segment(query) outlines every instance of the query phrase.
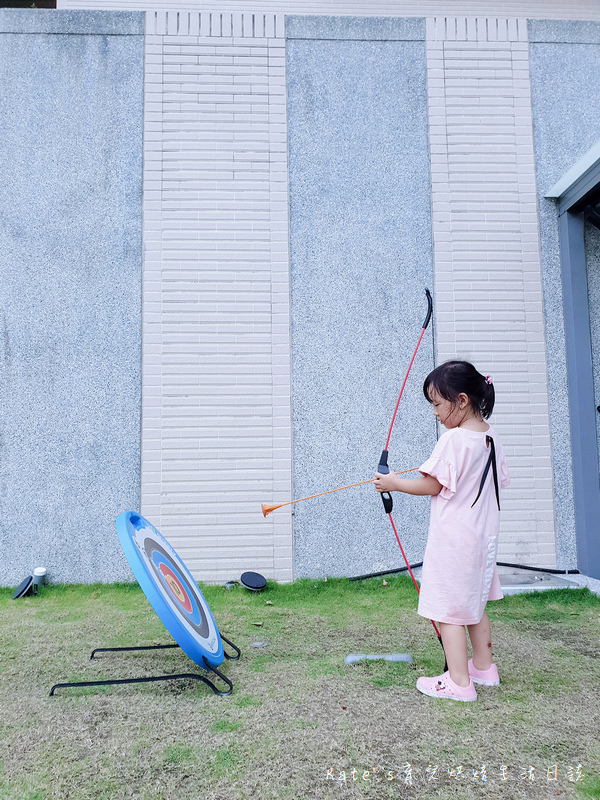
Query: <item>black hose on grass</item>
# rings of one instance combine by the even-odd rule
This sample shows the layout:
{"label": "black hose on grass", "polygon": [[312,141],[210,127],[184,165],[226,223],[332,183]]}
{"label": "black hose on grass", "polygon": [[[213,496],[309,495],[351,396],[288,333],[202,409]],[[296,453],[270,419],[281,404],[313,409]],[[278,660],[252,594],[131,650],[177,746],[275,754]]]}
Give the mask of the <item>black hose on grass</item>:
{"label": "black hose on grass", "polygon": [[[498,566],[558,575],[565,574],[580,574],[579,570],[575,569],[571,570],[562,570],[538,567],[501,562],[496,562]],[[377,572],[369,574],[351,577],[348,580],[355,581],[367,579],[375,577],[381,577],[386,575],[397,574],[408,570],[407,566],[395,569]],[[423,561],[410,565],[411,570],[422,566]]]}

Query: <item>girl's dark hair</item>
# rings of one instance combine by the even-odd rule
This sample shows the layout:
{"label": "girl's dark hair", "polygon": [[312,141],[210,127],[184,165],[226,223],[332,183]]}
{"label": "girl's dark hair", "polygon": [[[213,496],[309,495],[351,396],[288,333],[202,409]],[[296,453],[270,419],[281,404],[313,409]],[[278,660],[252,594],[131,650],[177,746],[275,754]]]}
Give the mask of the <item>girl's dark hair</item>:
{"label": "girl's dark hair", "polygon": [[495,392],[490,378],[485,377],[479,373],[473,365],[465,361],[451,360],[440,365],[429,374],[425,380],[423,387],[424,395],[428,401],[433,402],[430,393],[433,389],[444,399],[456,404],[459,394],[464,393],[469,399],[473,411],[484,419],[489,418],[493,411],[495,400]]}

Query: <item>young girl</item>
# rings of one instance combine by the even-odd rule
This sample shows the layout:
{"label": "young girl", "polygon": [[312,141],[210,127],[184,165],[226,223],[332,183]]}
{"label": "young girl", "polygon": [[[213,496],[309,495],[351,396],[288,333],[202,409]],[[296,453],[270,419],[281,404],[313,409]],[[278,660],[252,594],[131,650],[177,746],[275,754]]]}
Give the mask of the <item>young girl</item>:
{"label": "young girl", "polygon": [[[420,468],[422,478],[402,479],[391,473],[384,475],[376,473],[374,485],[378,492],[399,491],[414,495],[430,495],[432,499],[429,532],[423,563],[418,613],[438,623],[449,670],[440,676],[418,679],[417,688],[428,696],[465,701],[476,700],[474,684],[499,685],[498,670],[492,661],[490,626],[485,610],[486,602],[502,598],[496,563],[499,522],[499,488],[508,486],[509,478],[501,445],[495,432],[485,421],[492,413],[495,397],[491,378],[482,376],[468,361],[447,361],[429,374],[423,386],[424,395],[432,405],[434,417],[448,430],[440,437],[431,456]],[[465,625],[468,630],[474,657],[468,661]]]}

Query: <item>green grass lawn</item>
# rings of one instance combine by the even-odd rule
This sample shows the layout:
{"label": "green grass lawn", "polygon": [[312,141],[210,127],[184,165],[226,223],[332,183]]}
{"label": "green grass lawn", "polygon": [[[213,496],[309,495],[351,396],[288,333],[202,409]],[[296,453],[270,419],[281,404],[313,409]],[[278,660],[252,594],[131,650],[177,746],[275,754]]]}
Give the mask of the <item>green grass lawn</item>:
{"label": "green grass lawn", "polygon": [[[338,798],[585,798],[600,800],[599,696],[600,676],[600,599],[586,590],[560,590],[509,597],[488,607],[494,638],[494,656],[503,681],[499,687],[479,687],[475,704],[435,700],[415,691],[416,678],[441,672],[444,657],[431,625],[416,614],[416,594],[406,576],[352,583],[344,579],[322,581],[304,580],[281,586],[271,583],[258,595],[241,588],[201,587],[221,632],[241,648],[242,658],[219,667],[235,684],[232,695],[219,698],[200,682],[185,681],[60,690],[49,698],[50,687],[59,682],[114,679],[198,671],[181,650],[102,654],[90,661],[93,648],[168,643],[172,641],[136,584],[44,587],[38,596],[12,601],[10,590],[0,590],[1,639],[0,798],[8,800],[120,800],[208,800]],[[348,653],[410,653],[414,663],[365,662],[344,666]]]}

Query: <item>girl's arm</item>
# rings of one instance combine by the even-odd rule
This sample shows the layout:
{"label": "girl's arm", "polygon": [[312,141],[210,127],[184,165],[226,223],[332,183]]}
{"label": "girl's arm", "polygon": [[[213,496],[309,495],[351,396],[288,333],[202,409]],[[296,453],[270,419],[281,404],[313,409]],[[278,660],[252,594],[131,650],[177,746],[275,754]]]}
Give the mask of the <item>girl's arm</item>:
{"label": "girl's arm", "polygon": [[376,473],[374,482],[375,490],[381,493],[383,492],[398,491],[412,495],[425,496],[437,496],[443,487],[432,475],[423,476],[419,478],[411,479],[401,478],[392,473],[385,475]]}

